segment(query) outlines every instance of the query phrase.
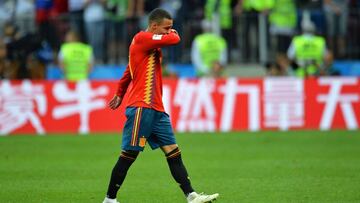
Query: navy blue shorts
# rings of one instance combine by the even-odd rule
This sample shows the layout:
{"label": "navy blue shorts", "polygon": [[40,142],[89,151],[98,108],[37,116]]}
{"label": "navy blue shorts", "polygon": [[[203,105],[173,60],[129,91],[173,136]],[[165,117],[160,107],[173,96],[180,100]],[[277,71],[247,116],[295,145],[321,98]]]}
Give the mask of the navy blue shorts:
{"label": "navy blue shorts", "polygon": [[170,122],[169,115],[164,112],[160,112],[153,109],[141,107],[127,107],[125,112],[127,119],[123,130],[122,145],[122,149],[125,150],[143,151],[147,142],[153,150],[154,149],[168,145],[176,144],[176,142],[172,127]]}

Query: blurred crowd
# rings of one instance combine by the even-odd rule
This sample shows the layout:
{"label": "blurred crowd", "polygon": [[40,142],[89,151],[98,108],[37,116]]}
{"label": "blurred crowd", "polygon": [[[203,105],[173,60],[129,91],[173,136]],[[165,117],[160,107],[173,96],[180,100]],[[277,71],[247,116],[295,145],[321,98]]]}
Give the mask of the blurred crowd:
{"label": "blurred crowd", "polygon": [[[360,59],[360,0],[0,0],[0,78],[17,79],[29,78],[36,79],[44,79],[46,67],[49,63],[59,65],[64,71],[68,70],[67,64],[83,64],[85,76],[92,66],[98,64],[127,64],[127,50],[133,35],[147,26],[147,13],[158,7],[165,9],[174,17],[174,27],[182,37],[181,44],[164,50],[166,63],[193,63],[199,76],[223,76],[223,69],[229,63],[260,63],[265,65],[268,75],[296,75],[302,77],[310,75],[337,75],[330,69],[334,59]],[[69,49],[80,50],[77,56],[68,56]],[[314,35],[316,40],[310,43],[309,36]],[[309,50],[315,54],[307,54],[305,49]],[[77,58],[77,62],[71,62],[72,58]],[[301,67],[306,71],[299,71]],[[299,37],[305,34],[305,38]]]}

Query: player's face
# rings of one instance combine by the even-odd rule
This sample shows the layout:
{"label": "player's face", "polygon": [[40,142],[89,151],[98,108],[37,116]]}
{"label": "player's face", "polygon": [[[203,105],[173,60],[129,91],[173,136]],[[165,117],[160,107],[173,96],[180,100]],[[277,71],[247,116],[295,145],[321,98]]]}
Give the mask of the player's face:
{"label": "player's face", "polygon": [[156,25],[155,34],[169,34],[171,29],[173,25],[173,20],[164,18],[161,23],[157,24]]}

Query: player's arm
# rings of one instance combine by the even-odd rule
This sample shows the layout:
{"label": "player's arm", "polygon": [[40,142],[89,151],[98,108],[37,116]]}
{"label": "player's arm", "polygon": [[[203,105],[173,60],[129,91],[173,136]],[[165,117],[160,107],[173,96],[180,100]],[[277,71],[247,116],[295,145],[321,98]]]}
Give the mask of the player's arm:
{"label": "player's arm", "polygon": [[114,110],[115,109],[119,107],[121,103],[129,85],[132,79],[131,73],[130,70],[129,65],[128,65],[122,77],[119,81],[118,83],[118,87],[116,93],[109,103],[109,107]]}
{"label": "player's arm", "polygon": [[141,46],[144,50],[149,50],[166,46],[175,45],[179,43],[180,41],[180,37],[176,31],[172,29],[169,34],[165,34],[161,35],[155,34],[149,32],[145,32],[136,39]]}

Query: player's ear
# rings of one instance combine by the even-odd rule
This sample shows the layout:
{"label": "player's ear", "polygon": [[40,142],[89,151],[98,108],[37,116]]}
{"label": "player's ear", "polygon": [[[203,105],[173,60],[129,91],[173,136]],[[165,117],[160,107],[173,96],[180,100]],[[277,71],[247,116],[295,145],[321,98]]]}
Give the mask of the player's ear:
{"label": "player's ear", "polygon": [[150,24],[150,28],[153,30],[157,29],[158,24],[155,22],[151,22]]}

